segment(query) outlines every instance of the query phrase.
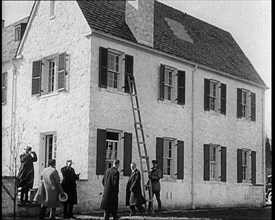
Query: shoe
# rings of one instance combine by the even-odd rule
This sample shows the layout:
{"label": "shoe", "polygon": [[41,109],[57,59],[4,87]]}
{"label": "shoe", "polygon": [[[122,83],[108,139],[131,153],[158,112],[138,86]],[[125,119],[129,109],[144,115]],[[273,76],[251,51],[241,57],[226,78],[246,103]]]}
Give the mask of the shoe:
{"label": "shoe", "polygon": [[72,215],[73,216],[69,216],[69,218],[76,219],[76,217]]}
{"label": "shoe", "polygon": [[137,214],[135,213],[130,213],[129,217],[130,216],[135,216]]}

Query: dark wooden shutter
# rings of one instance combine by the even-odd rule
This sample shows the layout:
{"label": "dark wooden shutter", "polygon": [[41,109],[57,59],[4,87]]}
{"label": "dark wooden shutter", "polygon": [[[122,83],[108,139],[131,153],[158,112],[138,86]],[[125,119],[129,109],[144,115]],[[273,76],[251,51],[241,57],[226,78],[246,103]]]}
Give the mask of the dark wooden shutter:
{"label": "dark wooden shutter", "polygon": [[163,145],[164,143],[163,138],[161,138],[157,137],[156,140],[156,159],[158,162],[158,166],[161,171],[161,177],[163,177]]}
{"label": "dark wooden shutter", "polygon": [[129,55],[126,54],[125,57],[125,80],[124,91],[127,93],[131,92],[130,91],[128,79],[128,76],[133,76],[133,70],[134,60],[133,56]]}
{"label": "dark wooden shutter", "polygon": [[97,130],[97,152],[96,159],[97,157],[96,164],[96,174],[99,175],[103,175],[105,171],[105,167],[106,149],[106,130],[98,129]]}
{"label": "dark wooden shutter", "polygon": [[108,49],[101,47],[99,49],[99,87],[107,88],[107,79],[108,57]]}
{"label": "dark wooden shutter", "polygon": [[210,96],[210,80],[208,79],[204,79],[204,109],[205,111],[209,111],[210,109],[210,104],[209,100]]}
{"label": "dark wooden shutter", "polygon": [[131,172],[130,163],[131,165],[132,159],[132,134],[130,133],[126,133],[125,131],[124,136],[124,165],[123,163],[124,176],[130,176]]}
{"label": "dark wooden shutter", "polygon": [[251,92],[251,121],[256,121],[256,94]]}
{"label": "dark wooden shutter", "polygon": [[237,181],[238,183],[242,183],[242,149],[237,149]]}
{"label": "dark wooden shutter", "polygon": [[205,181],[209,181],[210,179],[210,145],[204,144],[204,179]]}
{"label": "dark wooden shutter", "polygon": [[222,182],[226,182],[226,147],[221,147],[221,180]]}
{"label": "dark wooden shutter", "polygon": [[27,23],[21,23],[21,27],[20,36],[20,40],[22,40],[24,34],[26,29]]}
{"label": "dark wooden shutter", "polygon": [[58,90],[64,90],[66,87],[66,53],[61,53],[63,54],[59,54],[58,65]]}
{"label": "dark wooden shutter", "polygon": [[7,101],[7,72],[3,72],[5,73],[2,73],[2,83],[1,81],[2,87],[2,104],[5,104]]}
{"label": "dark wooden shutter", "polygon": [[37,61],[33,62],[32,75],[32,95],[40,95],[41,85],[42,66],[42,60]]}
{"label": "dark wooden shutter", "polygon": [[185,71],[183,71],[179,70],[178,73],[178,78],[177,82],[178,86],[177,91],[177,103],[181,105],[184,105],[185,103]]}
{"label": "dark wooden shutter", "polygon": [[242,110],[241,105],[242,107],[241,103],[242,105],[242,90],[239,88],[237,88],[237,118],[241,118],[242,116]]}
{"label": "dark wooden shutter", "polygon": [[221,97],[220,102],[221,104],[220,109],[220,113],[226,115],[226,84],[221,83],[221,95],[220,99]]}
{"label": "dark wooden shutter", "polygon": [[160,86],[159,91],[160,91],[159,98],[160,100],[164,100],[164,86],[165,80],[164,82],[165,78],[165,65],[161,64],[160,67],[160,81],[159,88]]}
{"label": "dark wooden shutter", "polygon": [[251,154],[251,182],[252,184],[256,184],[256,151],[252,151]]}
{"label": "dark wooden shutter", "polygon": [[184,179],[184,142],[178,140],[177,143],[177,179]]}

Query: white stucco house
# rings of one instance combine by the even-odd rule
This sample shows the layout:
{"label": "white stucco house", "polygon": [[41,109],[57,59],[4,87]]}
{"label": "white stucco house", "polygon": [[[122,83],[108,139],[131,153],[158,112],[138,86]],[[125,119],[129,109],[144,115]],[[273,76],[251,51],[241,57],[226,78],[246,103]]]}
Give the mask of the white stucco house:
{"label": "white stucco house", "polygon": [[[80,213],[99,209],[103,190],[102,181],[103,173],[113,159],[117,158],[121,160],[119,207],[125,209],[125,189],[130,171],[130,161],[139,162],[127,76],[134,75],[137,87],[140,108],[150,160],[157,159],[163,172],[161,183],[161,197],[164,209],[183,208],[254,206],[261,206],[265,204],[264,105],[264,95],[267,87],[230,33],[187,14],[154,0],[138,0],[131,1],[36,1],[31,12],[24,36],[19,45],[16,56],[16,91],[14,95],[16,102],[15,114],[16,118],[15,127],[25,126],[19,131],[22,137],[20,151],[29,143],[38,154],[39,161],[35,164],[35,188],[39,183],[39,176],[50,158],[56,158],[58,171],[64,165],[67,158],[72,158],[76,172],[81,172],[77,187],[78,195],[78,204],[76,208]],[[2,104],[3,118],[11,111],[10,107]],[[8,144],[3,144],[2,152],[8,148]],[[13,77],[11,72],[8,77]]]}

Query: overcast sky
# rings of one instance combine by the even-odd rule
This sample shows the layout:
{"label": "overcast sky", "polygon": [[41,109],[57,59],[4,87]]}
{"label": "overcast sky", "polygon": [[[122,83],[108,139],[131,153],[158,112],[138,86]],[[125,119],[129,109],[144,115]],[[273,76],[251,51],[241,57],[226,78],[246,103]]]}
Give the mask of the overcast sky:
{"label": "overcast sky", "polygon": [[[231,34],[242,49],[257,71],[270,89],[266,91],[266,95],[265,100],[266,118],[265,122],[266,132],[269,137],[271,136],[271,0],[236,0],[232,1],[210,0],[193,1],[181,0],[157,0],[211,24],[230,32]],[[2,17],[5,21],[5,25],[8,25],[16,21],[29,15],[34,1],[2,1]]]}

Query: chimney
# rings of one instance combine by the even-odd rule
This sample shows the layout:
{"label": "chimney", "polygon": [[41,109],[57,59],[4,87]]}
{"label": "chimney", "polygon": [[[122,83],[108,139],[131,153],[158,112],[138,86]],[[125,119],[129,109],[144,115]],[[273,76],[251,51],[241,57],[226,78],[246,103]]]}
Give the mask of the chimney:
{"label": "chimney", "polygon": [[156,0],[126,0],[126,4],[125,19],[126,22],[136,39],[138,43],[140,43],[147,46],[153,47],[154,31],[154,1]]}
{"label": "chimney", "polygon": [[6,21],[2,19],[2,29],[4,26],[5,22]]}

